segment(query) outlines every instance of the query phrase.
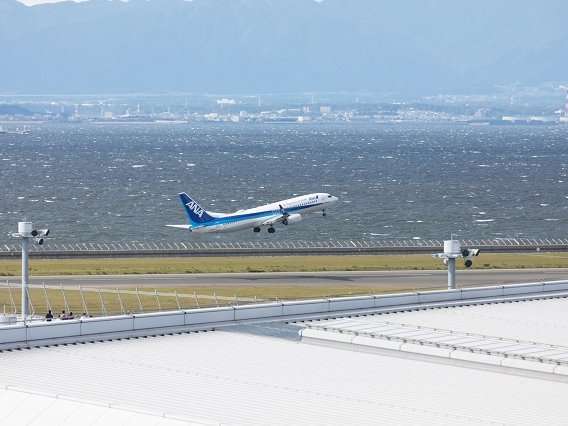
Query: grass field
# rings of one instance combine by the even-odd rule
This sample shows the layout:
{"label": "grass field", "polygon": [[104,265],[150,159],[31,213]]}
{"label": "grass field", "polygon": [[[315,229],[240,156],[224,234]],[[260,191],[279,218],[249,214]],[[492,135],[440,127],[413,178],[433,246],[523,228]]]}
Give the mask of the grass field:
{"label": "grass field", "polygon": [[[263,257],[135,258],[68,259],[49,260],[45,259],[32,259],[30,263],[32,275],[107,275],[111,274],[249,272],[388,270],[429,270],[445,268],[441,262],[426,255],[383,255],[377,256],[299,256]],[[141,288],[141,293],[136,293],[135,289],[122,288],[119,296],[114,290],[84,291],[83,298],[77,289],[34,288],[30,289],[30,297],[36,313],[44,314],[50,306],[56,312],[66,309],[78,313],[86,310],[95,315],[116,313],[164,310],[213,306],[238,303],[250,303],[255,297],[259,300],[281,300],[370,294],[416,290],[412,285],[389,288],[346,286],[339,283],[331,283],[326,286],[294,286],[278,285],[204,288],[200,287],[160,288],[159,292],[167,295],[152,296],[153,289]],[[482,254],[475,262],[475,269],[508,269],[568,267],[568,253],[524,253],[520,254]],[[0,309],[9,312],[20,307],[20,289],[0,286]],[[19,276],[20,260],[0,260],[0,275],[7,278]],[[179,297],[171,296],[177,292]]]}
{"label": "grass field", "polygon": [[[442,262],[426,255],[383,255],[369,256],[365,255],[305,256],[227,257],[205,257],[137,258],[49,259],[31,259],[30,263],[32,275],[95,275],[140,274],[256,272],[283,272],[381,270],[432,270],[445,268]],[[475,269],[563,268],[568,266],[568,253],[527,253],[505,254],[483,254],[475,260]],[[10,277],[20,275],[20,259],[0,260],[0,276]],[[458,267],[462,267],[462,262],[458,262]]]}
{"label": "grass field", "polygon": [[[209,307],[249,303],[268,301],[371,294],[410,290],[410,286],[379,290],[371,287],[360,287],[333,285],[327,286],[307,287],[289,286],[217,287],[213,290],[201,288],[160,288],[157,297],[141,289],[139,294],[133,289],[120,288],[120,293],[110,290],[100,292],[83,290],[83,295],[76,289],[34,288],[29,291],[33,311],[37,314],[44,315],[50,307],[55,314],[64,310],[76,313],[87,312],[94,315],[146,312],[164,310],[187,309],[201,307]],[[12,313],[21,309],[20,289],[16,286],[10,288],[0,285],[0,312]],[[173,295],[177,291],[177,298]]]}
{"label": "grass field", "polygon": [[[144,295],[137,296],[134,292],[123,291],[119,294],[111,292],[105,292],[83,291],[83,298],[78,290],[70,289],[59,290],[55,289],[34,289],[29,290],[29,297],[31,301],[31,310],[37,314],[43,315],[51,308],[54,314],[64,310],[78,314],[86,312],[94,316],[109,314],[119,314],[129,312],[135,313],[140,312],[164,310],[174,310],[179,307],[175,297],[160,296],[158,302],[154,296]],[[19,312],[21,304],[20,299],[21,294],[18,288],[9,289],[4,286],[0,286],[0,310],[7,313]],[[202,300],[190,298],[178,298],[181,308],[192,308],[200,306],[216,306],[216,302],[208,299]]]}

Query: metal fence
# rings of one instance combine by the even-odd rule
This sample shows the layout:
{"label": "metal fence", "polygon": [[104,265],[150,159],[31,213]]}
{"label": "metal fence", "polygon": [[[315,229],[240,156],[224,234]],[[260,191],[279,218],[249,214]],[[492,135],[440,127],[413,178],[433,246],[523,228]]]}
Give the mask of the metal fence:
{"label": "metal fence", "polygon": [[[43,319],[46,313],[51,310],[56,318],[63,314],[77,316],[103,316],[119,314],[130,314],[198,308],[204,307],[235,306],[266,301],[266,299],[251,297],[218,295],[214,292],[210,294],[170,292],[137,288],[133,289],[114,288],[77,287],[30,284],[28,290],[28,297],[32,318]],[[19,314],[21,305],[21,283],[7,281],[0,284],[0,314],[7,316]]]}
{"label": "metal fence", "polygon": [[[283,240],[236,242],[218,241],[200,242],[149,241],[115,242],[63,243],[52,240],[42,246],[34,245],[31,249],[31,254],[42,255],[57,254],[80,255],[94,255],[119,253],[128,254],[212,254],[237,253],[245,254],[250,251],[256,254],[285,252],[290,253],[298,252],[303,253],[311,251],[330,252],[362,252],[417,251],[436,250],[443,247],[443,241],[430,239],[400,239],[398,240],[337,240],[315,241],[302,240],[296,241],[281,241]],[[568,250],[568,239],[557,239],[553,238],[539,239],[500,238],[496,239],[468,240],[461,240],[462,246],[500,250],[531,250],[541,248]],[[16,243],[4,244],[0,243],[0,256],[14,256],[20,252],[20,246]]]}

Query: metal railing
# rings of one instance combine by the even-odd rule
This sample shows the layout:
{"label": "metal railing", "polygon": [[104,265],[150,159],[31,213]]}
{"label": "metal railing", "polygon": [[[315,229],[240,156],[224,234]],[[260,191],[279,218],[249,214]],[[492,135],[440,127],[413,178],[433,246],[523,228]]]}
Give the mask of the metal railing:
{"label": "metal railing", "polygon": [[[443,246],[443,241],[431,239],[417,240],[409,239],[399,240],[336,240],[314,241],[305,240],[287,241],[283,240],[230,242],[226,241],[212,241],[208,242],[190,241],[181,242],[162,240],[155,241],[62,243],[52,240],[47,244],[42,246],[33,246],[31,250],[32,255],[46,256],[53,255],[85,256],[117,253],[134,255],[193,254],[206,254],[213,255],[234,254],[293,253],[320,252],[339,253],[343,252],[352,253],[381,252],[420,252],[432,250],[440,250]],[[539,239],[500,238],[496,239],[468,240],[461,240],[462,246],[479,248],[492,251],[549,249],[556,250],[568,250],[568,239],[545,238]],[[20,254],[20,245],[10,242],[10,244],[0,244],[0,256],[14,256]]]}
{"label": "metal railing", "polygon": [[[263,298],[252,297],[217,295],[214,291],[210,294],[198,293],[181,293],[176,291],[170,292],[144,288],[104,288],[67,286],[61,285],[29,284],[27,291],[32,319],[43,320],[47,312],[51,311],[55,318],[73,313],[73,317],[86,316],[91,317],[96,316],[119,315],[208,307],[237,306],[268,301]],[[21,295],[21,284],[7,281],[0,284],[0,313],[6,317],[20,315]]]}
{"label": "metal railing", "polygon": [[367,337],[405,344],[410,344],[450,350],[531,361],[548,364],[561,365],[568,365],[568,347],[538,342],[473,333],[408,324],[389,321],[361,322],[340,319],[327,322],[310,323],[304,324],[306,328],[350,335]]}

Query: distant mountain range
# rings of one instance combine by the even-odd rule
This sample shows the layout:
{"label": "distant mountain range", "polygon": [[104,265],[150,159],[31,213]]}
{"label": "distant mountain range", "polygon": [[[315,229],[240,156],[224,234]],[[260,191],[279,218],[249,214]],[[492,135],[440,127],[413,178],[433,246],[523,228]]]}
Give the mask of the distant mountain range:
{"label": "distant mountain range", "polygon": [[472,2],[449,0],[245,0],[132,0],[128,2],[93,0],[83,3],[68,2],[27,7],[15,0],[0,0],[0,93],[88,93],[177,91],[239,93],[366,90],[407,95],[486,91],[498,84],[568,80],[568,24],[568,0],[548,0],[544,3],[522,0],[479,0]]}

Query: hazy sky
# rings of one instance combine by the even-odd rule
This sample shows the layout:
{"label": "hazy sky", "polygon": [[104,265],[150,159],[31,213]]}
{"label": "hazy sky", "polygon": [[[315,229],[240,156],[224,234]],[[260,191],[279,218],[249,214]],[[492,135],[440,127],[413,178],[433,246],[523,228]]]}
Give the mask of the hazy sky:
{"label": "hazy sky", "polygon": [[[562,55],[568,43],[568,0],[546,0],[547,8],[531,0],[477,0],[473,3],[453,0],[351,0],[325,0],[318,5],[312,0],[193,0],[130,0],[129,4],[116,0],[91,0],[89,7],[51,7],[47,3],[62,0],[19,0],[23,3],[45,6],[5,8],[10,14],[3,19],[0,34],[3,62],[10,63],[10,67],[0,67],[0,90],[27,93],[115,93],[143,91],[181,91],[243,93],[357,90],[402,94],[410,96],[444,93],[489,93],[497,88],[515,84],[535,85],[566,80],[568,55]],[[13,2],[17,0],[0,0],[0,4]],[[120,6],[120,13],[114,13],[114,6]]]}
{"label": "hazy sky", "polygon": [[[20,2],[25,4],[28,5],[33,5],[47,3],[54,3],[64,1],[70,1],[68,0],[19,0]],[[75,1],[86,1],[84,0],[72,0]]]}

